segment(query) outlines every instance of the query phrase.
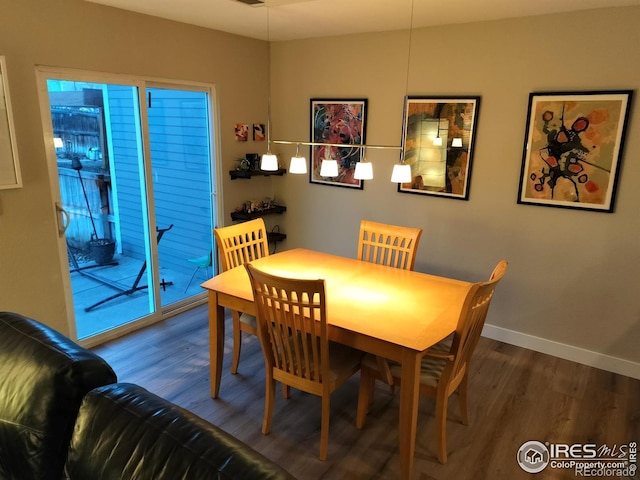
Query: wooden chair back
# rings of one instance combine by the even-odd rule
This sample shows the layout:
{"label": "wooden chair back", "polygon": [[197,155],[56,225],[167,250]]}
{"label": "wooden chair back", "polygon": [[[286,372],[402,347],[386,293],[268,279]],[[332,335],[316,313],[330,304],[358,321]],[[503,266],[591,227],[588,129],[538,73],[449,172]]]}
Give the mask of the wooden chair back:
{"label": "wooden chair back", "polygon": [[360,227],[357,258],[364,261],[413,271],[419,241],[423,229],[390,225],[366,220],[362,220]]}
{"label": "wooden chair back", "polygon": [[467,370],[467,366],[479,340],[496,286],[506,272],[508,264],[506,260],[502,260],[495,268],[488,282],[480,282],[473,285],[469,291],[465,300],[453,339],[450,352],[453,361],[448,362],[440,380],[446,383],[452,382],[457,385]]}
{"label": "wooden chair back", "polygon": [[274,379],[296,388],[322,396],[322,379],[329,379],[329,357],[326,312],[325,281],[321,279],[315,280],[292,279],[274,276],[257,270],[251,264],[245,265],[251,280],[257,312],[257,328],[265,359],[267,369],[274,369]]}
{"label": "wooden chair back", "polygon": [[262,218],[256,219],[233,225],[214,229],[214,233],[218,250],[220,255],[220,261],[223,272],[249,262],[269,255],[269,249],[265,224]]}
{"label": "wooden chair back", "polygon": [[506,272],[508,266],[508,262],[505,260],[501,260],[496,266],[492,272],[491,277],[490,275],[489,281],[493,281],[495,279],[499,280],[503,277]]}

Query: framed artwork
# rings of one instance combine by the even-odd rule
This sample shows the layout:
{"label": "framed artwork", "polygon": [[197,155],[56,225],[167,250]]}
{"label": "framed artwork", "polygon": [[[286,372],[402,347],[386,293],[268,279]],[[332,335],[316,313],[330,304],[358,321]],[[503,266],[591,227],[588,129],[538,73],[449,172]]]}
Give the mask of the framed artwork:
{"label": "framed artwork", "polygon": [[256,141],[264,141],[265,139],[265,124],[253,124],[253,140]]}
{"label": "framed artwork", "polygon": [[518,199],[518,203],[589,210],[612,213],[613,209],[632,94],[631,90],[621,91],[574,92],[552,92],[530,93]]}
{"label": "framed artwork", "polygon": [[[310,103],[311,111],[311,142],[333,144],[341,146],[312,146],[310,177],[310,182],[320,184],[361,189],[363,188],[363,181],[354,179],[355,166],[361,160],[362,148],[356,148],[349,145],[365,144],[365,132],[367,109],[367,99],[344,100],[318,99],[311,99]],[[339,174],[335,177],[321,177],[319,172],[324,158],[337,160]]]}
{"label": "framed artwork", "polygon": [[236,141],[239,141],[244,142],[248,141],[249,131],[249,125],[247,124],[236,124],[235,127],[235,137]]}
{"label": "framed artwork", "polygon": [[407,96],[405,100],[402,142],[402,154],[405,163],[411,166],[411,183],[397,184],[399,192],[468,200],[473,151],[480,100],[479,96],[457,97],[415,97]]}
{"label": "framed artwork", "polygon": [[0,189],[9,189],[22,187],[21,175],[19,166],[18,157],[9,92],[9,88],[7,82],[6,65],[4,56],[0,56]]}

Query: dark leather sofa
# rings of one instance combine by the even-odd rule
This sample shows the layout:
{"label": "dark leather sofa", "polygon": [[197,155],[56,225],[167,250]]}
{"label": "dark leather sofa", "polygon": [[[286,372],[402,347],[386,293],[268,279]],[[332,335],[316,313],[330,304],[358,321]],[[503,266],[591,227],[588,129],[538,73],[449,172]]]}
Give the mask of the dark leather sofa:
{"label": "dark leather sofa", "polygon": [[134,384],[117,383],[116,374],[103,359],[43,324],[15,313],[0,312],[0,480],[120,480],[293,479],[286,471],[251,448],[212,424]]}

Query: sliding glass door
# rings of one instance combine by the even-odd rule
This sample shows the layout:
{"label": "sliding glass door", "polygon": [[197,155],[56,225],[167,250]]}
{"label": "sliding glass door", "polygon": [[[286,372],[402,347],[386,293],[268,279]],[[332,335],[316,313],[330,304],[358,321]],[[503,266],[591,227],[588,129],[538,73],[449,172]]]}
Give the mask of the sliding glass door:
{"label": "sliding glass door", "polygon": [[212,234],[215,204],[211,133],[211,92],[209,88],[144,82],[137,79],[127,82],[111,82],[109,78],[42,72],[46,87],[50,123],[45,122],[45,132],[51,128],[59,190],[59,209],[63,214],[65,247],[68,255],[69,278],[77,338],[81,340],[103,335],[112,335],[115,329],[131,328],[133,322],[148,322],[187,308],[204,297],[199,284],[213,273]]}
{"label": "sliding glass door", "polygon": [[[162,288],[160,292],[162,307],[170,305],[180,298],[202,292],[200,285],[203,280],[212,276],[213,267],[212,242],[212,183],[210,153],[209,98],[204,92],[154,86],[146,89],[148,124],[151,157],[154,212],[158,229],[157,236],[164,235],[158,246],[158,256],[162,280],[173,281],[175,289]],[[178,281],[168,277],[170,271],[172,275],[180,274]]]}

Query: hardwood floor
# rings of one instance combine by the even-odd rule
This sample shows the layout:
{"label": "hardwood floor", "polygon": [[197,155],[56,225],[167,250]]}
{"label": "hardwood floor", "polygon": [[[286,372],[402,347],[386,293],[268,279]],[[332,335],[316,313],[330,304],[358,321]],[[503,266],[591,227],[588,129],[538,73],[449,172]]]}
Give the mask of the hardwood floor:
{"label": "hardwood floor", "polygon": [[[120,382],[136,383],[214,423],[282,466],[301,480],[326,479],[398,479],[398,394],[392,394],[386,385],[378,385],[370,413],[362,430],[355,428],[358,374],[332,395],[328,460],[318,461],[320,429],[320,398],[293,390],[289,401],[277,395],[272,431],[266,436],[261,434],[264,391],[263,358],[257,338],[245,336],[238,375],[229,374],[232,345],[230,315],[227,319],[225,353],[220,399],[210,398],[207,308],[203,306],[93,349],[113,366]],[[447,425],[449,462],[442,466],[435,457],[434,406],[432,400],[421,398],[415,461],[417,479],[513,479],[534,477],[538,479],[576,479],[573,471],[547,468],[537,475],[526,474],[516,463],[517,450],[525,442],[531,440],[555,443],[589,443],[617,445],[640,441],[640,381],[481,337],[473,359],[469,388],[470,426],[463,426],[459,420],[457,396],[451,398]]]}

